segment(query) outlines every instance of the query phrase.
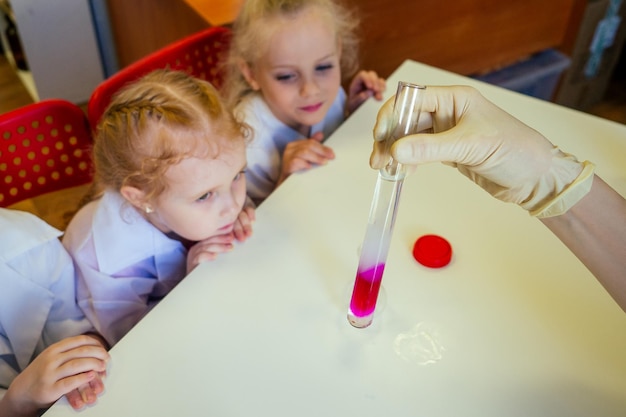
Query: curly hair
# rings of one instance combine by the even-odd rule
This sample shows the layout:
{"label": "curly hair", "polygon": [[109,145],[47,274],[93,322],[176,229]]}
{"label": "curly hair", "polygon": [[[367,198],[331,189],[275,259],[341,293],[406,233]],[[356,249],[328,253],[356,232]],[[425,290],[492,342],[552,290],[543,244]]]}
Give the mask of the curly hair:
{"label": "curly hair", "polygon": [[157,197],[167,188],[164,172],[186,157],[212,154],[217,159],[222,148],[237,141],[244,141],[247,134],[246,125],[236,121],[224,105],[216,89],[209,83],[179,71],[165,70],[156,70],[120,90],[113,98],[97,127],[92,155],[95,168],[94,186],[85,202],[97,198],[107,189],[118,191],[124,186],[131,186],[143,190],[147,199]]}
{"label": "curly hair", "polygon": [[355,13],[335,0],[246,0],[233,25],[233,35],[228,58],[224,65],[225,83],[221,91],[225,95],[227,104],[231,107],[235,106],[244,96],[252,91],[239,69],[239,65],[242,61],[251,65],[255,62],[266,52],[272,32],[272,27],[276,27],[276,20],[286,19],[312,8],[317,8],[333,25],[336,32],[337,40],[341,45],[341,55],[340,62],[342,78],[346,79],[354,74],[358,68],[358,53],[359,39],[357,33],[359,21]]}

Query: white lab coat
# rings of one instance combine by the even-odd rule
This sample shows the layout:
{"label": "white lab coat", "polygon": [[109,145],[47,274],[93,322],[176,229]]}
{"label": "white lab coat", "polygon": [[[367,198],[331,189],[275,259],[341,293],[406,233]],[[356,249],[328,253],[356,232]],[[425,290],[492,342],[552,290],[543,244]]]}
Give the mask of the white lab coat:
{"label": "white lab coat", "polygon": [[180,242],[167,236],[142,217],[119,193],[108,191],[101,198],[83,207],[70,222],[63,238],[63,244],[74,259],[77,275],[77,297],[79,306],[111,346],[118,341],[163,297],[185,276],[187,250]]}
{"label": "white lab coat", "polygon": [[63,339],[94,330],[75,302],[75,276],[71,258],[57,239],[62,233],[30,213],[0,208],[0,397],[2,397],[13,379],[46,347]]}
{"label": "white lab coat", "polygon": [[[247,96],[236,106],[235,111],[237,118],[243,121],[252,128],[254,137],[247,148],[247,165],[246,174],[247,194],[256,204],[260,204],[275,188],[279,178],[282,162],[282,156],[288,143],[306,138],[300,133],[286,125],[275,117],[259,93],[252,93]],[[345,92],[341,87],[325,118],[311,128],[311,135],[317,132],[323,132],[325,140],[344,120],[344,110],[346,98]]]}

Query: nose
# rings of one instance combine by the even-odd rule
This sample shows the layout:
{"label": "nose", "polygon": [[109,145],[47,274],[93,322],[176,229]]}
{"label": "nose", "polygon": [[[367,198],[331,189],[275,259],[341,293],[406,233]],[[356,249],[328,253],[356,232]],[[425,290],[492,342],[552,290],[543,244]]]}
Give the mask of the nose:
{"label": "nose", "polygon": [[305,97],[312,96],[318,93],[320,90],[319,86],[315,79],[316,78],[309,77],[305,77],[307,78],[303,78],[303,81],[301,87],[301,96]]}
{"label": "nose", "polygon": [[222,207],[220,214],[223,217],[229,217],[236,213],[241,209],[241,205],[238,203],[237,198],[235,191],[231,189],[230,192],[223,194]]}

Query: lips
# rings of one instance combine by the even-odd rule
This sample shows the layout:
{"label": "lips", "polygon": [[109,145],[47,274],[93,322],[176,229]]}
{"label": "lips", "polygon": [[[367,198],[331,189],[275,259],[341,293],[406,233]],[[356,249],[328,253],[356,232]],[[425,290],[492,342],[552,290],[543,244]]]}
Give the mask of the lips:
{"label": "lips", "polygon": [[324,103],[320,102],[313,105],[305,106],[299,108],[303,111],[312,113],[315,112],[321,108],[323,104]]}
{"label": "lips", "polygon": [[228,232],[233,229],[234,223],[230,223],[218,229],[219,232]]}

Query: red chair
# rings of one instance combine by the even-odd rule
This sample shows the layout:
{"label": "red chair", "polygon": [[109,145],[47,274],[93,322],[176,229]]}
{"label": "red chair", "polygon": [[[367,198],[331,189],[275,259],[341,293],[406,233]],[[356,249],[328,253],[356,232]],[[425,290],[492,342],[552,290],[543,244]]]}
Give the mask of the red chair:
{"label": "red chair", "polygon": [[81,108],[68,101],[56,99],[48,99],[0,115],[0,207],[7,207],[15,203],[47,193],[90,183],[93,175],[90,154],[92,139],[87,119]]}
{"label": "red chair", "polygon": [[100,118],[108,106],[114,93],[127,84],[156,69],[165,68],[185,71],[194,76],[210,82],[218,89],[224,80],[219,67],[220,62],[224,60],[230,44],[231,30],[225,27],[211,27],[173,43],[145,57],[122,69],[98,85],[90,97],[88,104],[88,117],[91,127],[95,128]]}

